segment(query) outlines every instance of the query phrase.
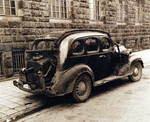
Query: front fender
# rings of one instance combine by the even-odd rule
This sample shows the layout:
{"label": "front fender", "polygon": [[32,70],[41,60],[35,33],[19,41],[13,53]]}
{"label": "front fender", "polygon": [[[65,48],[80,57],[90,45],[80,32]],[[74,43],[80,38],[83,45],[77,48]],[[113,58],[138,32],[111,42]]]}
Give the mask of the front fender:
{"label": "front fender", "polygon": [[56,74],[55,78],[52,80],[56,82],[55,83],[52,87],[52,89],[54,89],[56,93],[56,96],[60,96],[65,94],[70,93],[73,91],[74,85],[75,82],[80,75],[85,73],[90,76],[91,80],[94,81],[94,75],[92,70],[91,69],[91,68],[84,64],[78,64],[80,65],[76,65],[72,67],[67,70],[63,71],[63,73],[57,73],[59,74],[58,78]]}
{"label": "front fender", "polygon": [[136,55],[130,55],[129,58],[129,65],[131,65],[133,63],[140,62],[143,68],[144,68],[144,64],[142,59],[140,59],[142,58]]}

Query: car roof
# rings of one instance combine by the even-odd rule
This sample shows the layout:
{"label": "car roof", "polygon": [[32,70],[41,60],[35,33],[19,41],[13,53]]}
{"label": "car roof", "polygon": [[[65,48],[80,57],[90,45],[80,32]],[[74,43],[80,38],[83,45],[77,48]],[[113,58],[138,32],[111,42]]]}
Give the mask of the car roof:
{"label": "car roof", "polygon": [[55,41],[56,46],[60,46],[59,45],[63,39],[71,35],[75,35],[71,37],[78,37],[82,36],[95,35],[107,36],[110,37],[109,33],[103,31],[95,30],[67,30],[65,31],[53,31],[49,33],[44,34],[40,36],[38,37],[40,38],[35,39],[35,41],[39,41],[44,39],[47,40],[55,40]]}
{"label": "car roof", "polygon": [[66,32],[64,31],[51,31],[53,32],[46,33],[42,35],[41,35],[37,38],[35,40],[50,39],[58,39]]}

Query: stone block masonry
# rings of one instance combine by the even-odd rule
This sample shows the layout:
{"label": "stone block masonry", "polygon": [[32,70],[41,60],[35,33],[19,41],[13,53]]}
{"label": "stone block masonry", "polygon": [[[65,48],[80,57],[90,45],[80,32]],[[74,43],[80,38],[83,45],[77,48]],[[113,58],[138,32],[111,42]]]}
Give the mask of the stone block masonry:
{"label": "stone block masonry", "polygon": [[[123,0],[64,0],[16,0],[16,16],[4,15],[0,15],[0,48],[0,54],[7,51],[22,50],[29,49],[31,44],[34,39],[43,34],[52,31],[56,30],[75,29],[96,29],[105,31],[110,33],[113,40],[127,47],[127,48],[131,48],[135,51],[146,49],[149,49],[150,45],[150,0],[127,0],[129,1]],[[17,46],[20,44],[22,46]]]}

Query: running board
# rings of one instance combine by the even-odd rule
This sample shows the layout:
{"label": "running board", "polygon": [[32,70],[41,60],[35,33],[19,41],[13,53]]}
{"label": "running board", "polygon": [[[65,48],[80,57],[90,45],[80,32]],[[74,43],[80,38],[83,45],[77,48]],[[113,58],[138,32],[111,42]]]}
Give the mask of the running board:
{"label": "running board", "polygon": [[101,85],[110,81],[119,79],[129,76],[131,74],[127,74],[127,75],[120,76],[112,75],[106,78],[99,80],[95,82],[94,82],[93,86],[95,87]]}

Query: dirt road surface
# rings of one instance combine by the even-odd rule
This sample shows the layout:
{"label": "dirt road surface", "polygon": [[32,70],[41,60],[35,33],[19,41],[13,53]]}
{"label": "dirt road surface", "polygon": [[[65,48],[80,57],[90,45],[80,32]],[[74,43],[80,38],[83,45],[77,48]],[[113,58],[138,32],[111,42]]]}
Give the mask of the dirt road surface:
{"label": "dirt road surface", "polygon": [[38,122],[36,121],[43,122],[96,122],[150,122],[150,66],[149,66],[143,69],[143,75],[141,81],[132,83],[126,78],[126,79],[114,81],[93,89],[92,94],[89,100],[84,103],[73,103],[69,95],[64,97],[51,98],[43,97],[45,99],[46,105],[42,110],[31,115],[25,117],[25,118],[18,120],[18,122]]}

